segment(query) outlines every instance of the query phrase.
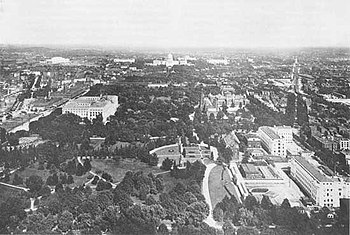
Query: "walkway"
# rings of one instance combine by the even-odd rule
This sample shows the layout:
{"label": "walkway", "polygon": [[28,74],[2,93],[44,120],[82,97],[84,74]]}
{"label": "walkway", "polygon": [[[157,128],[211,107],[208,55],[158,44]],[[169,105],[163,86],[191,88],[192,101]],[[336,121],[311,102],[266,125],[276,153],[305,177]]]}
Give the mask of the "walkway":
{"label": "walkway", "polygon": [[[97,176],[104,181],[110,183],[112,186],[112,188],[116,188],[116,186],[120,183],[113,183],[106,180],[100,176],[96,173],[91,170],[88,172],[94,176],[94,177]],[[83,165],[83,161],[82,161],[81,157],[77,157],[78,162]],[[92,177],[92,179],[87,182],[87,183],[91,183],[93,179]]]}
{"label": "walkway", "polygon": [[207,205],[208,203],[209,209],[209,214],[207,218],[203,221],[206,223],[210,226],[215,228],[218,229],[222,230],[222,226],[216,221],[213,218],[213,210],[210,196],[209,189],[209,176],[211,171],[216,165],[215,163],[211,163],[206,166],[206,168],[204,178],[203,180],[202,193],[204,195]]}

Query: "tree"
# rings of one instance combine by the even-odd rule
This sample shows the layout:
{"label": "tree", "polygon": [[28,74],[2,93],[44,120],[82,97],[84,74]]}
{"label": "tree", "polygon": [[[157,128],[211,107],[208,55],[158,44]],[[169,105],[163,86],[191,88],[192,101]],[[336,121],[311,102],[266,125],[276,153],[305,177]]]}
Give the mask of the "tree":
{"label": "tree", "polygon": [[100,178],[99,176],[95,175],[92,182],[91,183],[91,184],[96,185],[98,182]]}
{"label": "tree", "polygon": [[154,153],[155,154],[151,154],[149,157],[149,165],[152,166],[157,166],[158,162],[158,158],[156,154]]}
{"label": "tree", "polygon": [[258,206],[259,205],[255,197],[251,195],[248,195],[245,200],[244,202],[245,206],[248,210],[252,210],[253,208]]}
{"label": "tree", "polygon": [[210,113],[209,118],[210,121],[213,122],[215,121],[215,117],[214,113]]}
{"label": "tree", "polygon": [[232,235],[236,233],[236,230],[234,226],[231,221],[227,220],[226,220],[223,225],[224,235]]}
{"label": "tree", "polygon": [[44,197],[46,197],[50,195],[51,193],[51,189],[46,185],[44,185],[39,192],[39,196],[40,195]]}
{"label": "tree", "polygon": [[222,120],[224,116],[224,112],[220,110],[217,114],[216,119],[218,120]]}
{"label": "tree", "polygon": [[261,207],[266,210],[270,210],[273,206],[273,205],[269,197],[265,195],[263,195],[263,197],[261,201]]}
{"label": "tree", "polygon": [[291,207],[289,200],[286,198],[285,198],[282,203],[281,206],[281,208],[286,209],[290,209]]}
{"label": "tree", "polygon": [[7,234],[11,233],[11,229],[13,231],[18,225],[19,221],[23,220],[26,216],[26,212],[24,210],[25,207],[23,202],[22,199],[17,196],[8,197],[5,201],[0,204],[0,234]]}
{"label": "tree", "polygon": [[223,210],[219,207],[215,207],[213,211],[213,216],[214,220],[219,221],[217,222],[222,222],[223,218]]}
{"label": "tree", "polygon": [[167,171],[171,170],[172,164],[173,166],[173,161],[171,160],[167,157],[167,158],[163,160],[162,165],[160,168],[163,170]]}
{"label": "tree", "polygon": [[73,214],[66,210],[59,216],[58,223],[58,227],[62,232],[66,232],[70,230],[72,228],[73,222],[74,219]]}
{"label": "tree", "polygon": [[85,172],[89,172],[90,171],[92,167],[89,159],[85,159],[84,164]]}
{"label": "tree", "polygon": [[55,220],[54,219],[52,215],[50,213],[46,218],[45,215],[43,213],[39,212],[35,212],[33,213],[28,215],[26,219],[22,222],[24,227],[26,227],[27,231],[27,232],[31,232],[35,234],[47,234],[51,233],[51,229],[53,228]]}
{"label": "tree", "polygon": [[169,232],[167,226],[163,223],[161,224],[159,225],[161,226],[159,226],[157,234],[162,235],[169,235]]}
{"label": "tree", "polygon": [[13,181],[13,185],[21,185],[23,182],[23,178],[21,177],[16,173],[14,175]]}
{"label": "tree", "polygon": [[55,187],[55,192],[62,192],[63,190],[63,185],[60,183],[58,183]]}
{"label": "tree", "polygon": [[0,128],[0,144],[6,141],[6,137],[7,133],[5,129],[1,127]]}
{"label": "tree", "polygon": [[43,183],[43,181],[41,177],[37,175],[32,175],[28,178],[27,179],[25,183],[28,188],[29,188],[31,192],[35,193],[39,191],[42,187]]}
{"label": "tree", "polygon": [[112,182],[113,182],[112,176],[109,174],[105,172],[104,172],[101,177],[107,181]]}
{"label": "tree", "polygon": [[76,174],[77,176],[81,176],[85,174],[85,169],[82,164],[78,163],[77,166]]}
{"label": "tree", "polygon": [[63,184],[67,184],[67,174],[60,174],[60,183]]}
{"label": "tree", "polygon": [[238,212],[238,216],[240,224],[244,226],[256,226],[258,223],[259,222],[257,218],[252,211],[251,211],[246,208],[240,208]]}
{"label": "tree", "polygon": [[252,228],[241,226],[237,231],[237,235],[258,235],[260,233],[258,229],[254,228]]}
{"label": "tree", "polygon": [[74,179],[72,175],[69,174],[67,180],[67,184],[73,184],[74,183]]}
{"label": "tree", "polygon": [[96,188],[96,192],[97,191],[107,190],[112,188],[112,185],[108,182],[103,181],[105,180],[100,179],[97,184]]}

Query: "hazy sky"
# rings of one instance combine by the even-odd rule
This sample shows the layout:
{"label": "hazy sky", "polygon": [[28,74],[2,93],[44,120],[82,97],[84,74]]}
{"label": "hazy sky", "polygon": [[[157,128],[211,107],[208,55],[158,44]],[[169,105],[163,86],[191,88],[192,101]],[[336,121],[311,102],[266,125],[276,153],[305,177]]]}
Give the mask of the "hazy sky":
{"label": "hazy sky", "polygon": [[187,0],[57,0],[0,0],[2,4],[0,11],[0,43],[41,44],[77,44],[127,46],[168,47],[284,47],[309,46],[350,46],[350,0]]}

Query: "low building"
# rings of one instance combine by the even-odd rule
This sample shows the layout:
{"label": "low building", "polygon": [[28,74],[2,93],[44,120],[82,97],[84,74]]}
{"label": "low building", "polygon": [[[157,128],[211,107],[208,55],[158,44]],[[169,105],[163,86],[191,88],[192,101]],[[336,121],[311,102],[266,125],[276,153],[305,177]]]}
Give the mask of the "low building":
{"label": "low building", "polygon": [[339,178],[332,178],[328,177],[322,172],[302,157],[298,156],[292,157],[291,166],[291,176],[297,181],[316,204],[322,207],[324,206],[329,207],[340,207],[340,199],[345,198],[350,198],[350,182],[347,182]]}
{"label": "low building", "polygon": [[247,146],[248,149],[252,148],[257,149],[261,148],[262,147],[261,145],[261,141],[259,137],[258,136],[258,135],[251,133],[250,133],[245,136],[245,142]]}
{"label": "low building", "polygon": [[240,171],[243,177],[249,179],[255,179],[262,178],[262,175],[260,171],[256,168],[254,164],[251,164],[247,163],[245,164],[241,164],[240,167]]}
{"label": "low building", "polygon": [[330,150],[331,151],[337,151],[339,148],[337,141],[336,141],[322,137],[317,136],[313,136],[313,140],[314,139],[317,146],[321,148]]}
{"label": "low building", "polygon": [[106,122],[108,117],[114,114],[119,106],[118,101],[118,96],[86,96],[80,97],[74,100],[72,100],[65,104],[62,108],[62,114],[68,113],[72,113],[77,115],[83,118],[87,118],[90,120],[95,119],[98,115],[102,115],[103,122]]}

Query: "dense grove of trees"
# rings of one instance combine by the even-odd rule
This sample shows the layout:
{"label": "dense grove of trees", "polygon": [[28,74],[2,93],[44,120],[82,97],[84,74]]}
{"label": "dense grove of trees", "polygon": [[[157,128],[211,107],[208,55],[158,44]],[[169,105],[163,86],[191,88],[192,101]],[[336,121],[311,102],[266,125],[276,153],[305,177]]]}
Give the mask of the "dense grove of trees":
{"label": "dense grove of trees", "polygon": [[[187,130],[187,124],[190,124],[189,116],[194,110],[193,108],[199,100],[199,93],[194,89],[172,87],[166,88],[153,89],[142,86],[118,87],[120,86],[94,86],[89,93],[92,95],[97,95],[102,93],[107,94],[118,94],[120,106],[114,116],[110,116],[110,121],[105,126],[93,127],[97,124],[92,122],[90,130],[92,134],[96,134],[106,138],[106,144],[109,145],[113,144],[117,141],[122,141],[131,142],[136,141],[147,142],[150,137],[161,137],[165,136],[174,140],[180,135]],[[172,122],[169,118],[174,118]]]}
{"label": "dense grove of trees", "polygon": [[[95,193],[89,186],[81,186],[73,188],[69,188],[70,174],[60,174],[52,173],[46,183],[52,185],[56,185],[56,192],[52,194],[41,177],[34,175],[26,179],[25,184],[35,196],[43,196],[36,203],[39,209],[27,215],[24,210],[29,205],[24,205],[24,200],[19,196],[10,197],[0,203],[0,233],[7,233],[11,232],[20,233],[25,230],[29,233],[38,233],[42,234],[63,233],[78,230],[83,234],[99,234],[103,231],[121,234],[170,234],[163,221],[170,220],[173,224],[173,234],[195,233],[200,234],[216,234],[217,231],[202,222],[208,215],[209,209],[201,192],[201,184],[204,176],[205,166],[199,162],[187,165],[183,172],[178,169],[173,171],[175,176],[184,179],[183,183],[178,183],[169,191],[164,191],[164,183],[161,175],[156,176],[151,173],[146,175],[142,172],[127,172],[122,180],[114,190],[108,182],[112,180],[110,175],[104,173],[103,177],[106,181],[96,179],[97,188]],[[73,160],[65,164],[65,170],[72,174],[77,166]],[[82,166],[86,171],[89,167],[89,162]]]}
{"label": "dense grove of trees", "polygon": [[287,119],[285,119],[285,115],[281,113],[274,111],[261,102],[255,98],[250,96],[248,96],[250,103],[246,106],[251,112],[256,119],[255,118],[255,123],[258,127],[261,126],[270,126],[287,124],[289,123],[286,123]]}
{"label": "dense grove of trees", "polygon": [[[347,234],[346,230],[348,229],[339,222],[335,224],[332,224],[332,227],[324,227],[324,225],[329,224],[331,220],[326,217],[330,212],[328,208],[322,208],[320,212],[316,213],[312,212],[310,218],[306,213],[302,207],[292,207],[287,199],[284,200],[281,205],[277,206],[272,204],[268,196],[264,195],[260,203],[254,197],[249,195],[245,200],[243,204],[239,204],[235,198],[228,198],[227,196],[215,206],[213,213],[214,219],[224,223],[223,228],[225,234],[231,234],[235,231],[239,234],[267,234],[272,235],[299,234],[303,234],[307,235],[312,234]],[[269,225],[275,225],[277,228],[269,228]],[[237,225],[239,229],[235,228]]]}

